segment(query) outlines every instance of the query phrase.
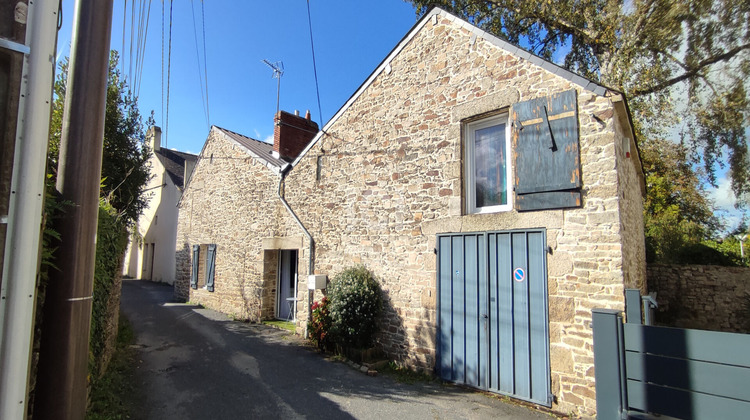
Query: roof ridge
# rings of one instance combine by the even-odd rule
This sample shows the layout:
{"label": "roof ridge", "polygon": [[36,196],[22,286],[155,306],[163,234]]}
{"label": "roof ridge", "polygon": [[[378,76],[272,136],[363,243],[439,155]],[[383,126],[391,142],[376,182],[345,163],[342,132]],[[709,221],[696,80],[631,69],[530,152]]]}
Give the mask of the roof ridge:
{"label": "roof ridge", "polygon": [[231,133],[256,142],[267,145],[271,144],[242,134],[222,127],[220,126],[215,126],[219,129],[223,131]]}

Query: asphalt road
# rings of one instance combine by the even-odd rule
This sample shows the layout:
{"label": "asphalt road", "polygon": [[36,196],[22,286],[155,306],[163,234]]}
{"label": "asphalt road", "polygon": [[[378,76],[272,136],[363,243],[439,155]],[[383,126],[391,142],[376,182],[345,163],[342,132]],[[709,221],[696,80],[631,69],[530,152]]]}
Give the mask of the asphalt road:
{"label": "asphalt road", "polygon": [[172,303],[172,286],[136,280],[124,280],[121,308],[135,330],[139,357],[136,378],[140,386],[142,408],[134,415],[138,419],[170,420],[209,419],[467,419],[552,419],[549,415],[522,406],[506,403],[493,396],[439,383],[402,384],[387,376],[370,377],[344,363],[330,360],[305,345],[300,338],[288,332],[261,325],[232,321],[222,314],[192,305]]}

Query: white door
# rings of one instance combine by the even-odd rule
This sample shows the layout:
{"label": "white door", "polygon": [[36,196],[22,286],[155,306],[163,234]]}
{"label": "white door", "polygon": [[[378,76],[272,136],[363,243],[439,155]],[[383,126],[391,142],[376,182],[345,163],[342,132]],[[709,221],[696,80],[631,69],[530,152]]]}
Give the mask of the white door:
{"label": "white door", "polygon": [[296,289],[295,285],[297,276],[297,250],[280,250],[279,263],[279,271],[277,292],[277,315],[278,319],[291,320],[295,318],[294,309],[296,306],[295,293]]}

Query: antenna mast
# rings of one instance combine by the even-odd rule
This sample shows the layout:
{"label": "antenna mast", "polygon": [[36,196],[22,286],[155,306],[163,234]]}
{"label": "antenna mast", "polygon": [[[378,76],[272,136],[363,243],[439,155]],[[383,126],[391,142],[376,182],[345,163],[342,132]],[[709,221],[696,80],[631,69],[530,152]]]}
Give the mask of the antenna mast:
{"label": "antenna mast", "polygon": [[277,87],[277,110],[276,112],[278,115],[279,109],[280,81],[282,76],[284,72],[283,62],[279,61],[272,63],[265,59],[261,61],[268,66],[273,70],[272,78],[278,78]]}

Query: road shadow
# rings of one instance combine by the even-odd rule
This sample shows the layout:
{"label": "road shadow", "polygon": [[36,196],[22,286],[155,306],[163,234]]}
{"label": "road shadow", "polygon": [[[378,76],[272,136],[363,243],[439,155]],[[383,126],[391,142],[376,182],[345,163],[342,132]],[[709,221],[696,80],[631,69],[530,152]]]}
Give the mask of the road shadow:
{"label": "road shadow", "polygon": [[140,360],[137,377],[147,398],[136,418],[153,419],[254,418],[371,418],[400,416],[415,413],[412,417],[447,418],[443,415],[435,416],[436,407],[441,407],[438,412],[447,413],[456,408],[456,401],[468,401],[472,398],[480,398],[484,406],[493,399],[455,386],[445,386],[438,382],[402,384],[387,376],[371,377],[345,364],[327,358],[291,332],[262,325],[234,321],[217,312],[192,305],[174,302],[171,288],[166,285],[126,279],[123,283],[122,311],[130,320],[136,333]]}

